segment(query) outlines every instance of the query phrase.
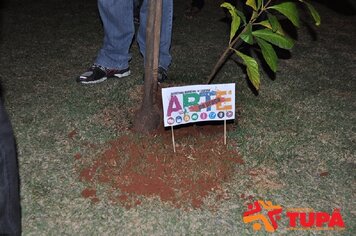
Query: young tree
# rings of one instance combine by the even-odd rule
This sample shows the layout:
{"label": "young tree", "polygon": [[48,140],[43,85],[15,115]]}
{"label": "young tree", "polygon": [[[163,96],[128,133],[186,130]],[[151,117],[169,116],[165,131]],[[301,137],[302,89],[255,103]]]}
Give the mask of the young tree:
{"label": "young tree", "polygon": [[242,60],[246,68],[248,77],[256,90],[260,88],[260,77],[259,66],[255,58],[240,51],[241,47],[246,45],[252,49],[256,49],[260,51],[266,63],[273,72],[277,72],[277,64],[278,58],[274,48],[276,46],[283,49],[289,50],[294,46],[294,42],[284,31],[280,23],[280,18],[286,18],[296,27],[300,27],[300,18],[298,12],[298,2],[306,6],[314,20],[316,25],[320,25],[320,16],[313,6],[306,0],[292,0],[286,1],[264,0],[246,0],[246,8],[253,10],[248,20],[246,17],[246,11],[237,9],[229,3],[224,3],[220,6],[225,8],[230,12],[232,19],[230,33],[230,38],[228,46],[215,65],[211,73],[208,77],[207,83],[211,82],[220,68],[233,52]]}

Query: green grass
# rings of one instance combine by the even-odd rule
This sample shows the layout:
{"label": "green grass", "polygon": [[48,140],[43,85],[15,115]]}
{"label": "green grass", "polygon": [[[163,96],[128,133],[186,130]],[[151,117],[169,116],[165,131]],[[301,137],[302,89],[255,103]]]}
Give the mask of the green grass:
{"label": "green grass", "polygon": [[[74,78],[89,66],[101,44],[102,32],[96,9],[96,1],[13,1],[2,10],[3,18],[0,50],[1,78],[7,109],[11,118],[17,139],[20,165],[23,229],[24,235],[95,235],[99,234],[146,235],[208,234],[223,235],[244,235],[253,233],[251,225],[245,225],[242,221],[242,214],[247,208],[248,199],[241,198],[241,194],[263,200],[270,200],[285,207],[307,207],[329,212],[340,207],[347,229],[337,234],[352,235],[356,230],[355,217],[355,133],[356,115],[355,102],[356,74],[354,41],[356,29],[354,25],[355,17],[338,14],[321,5],[316,5],[322,15],[322,26],[316,30],[318,40],[313,39],[304,25],[298,32],[298,40],[290,59],[280,61],[276,78],[273,82],[264,74],[260,94],[256,97],[249,89],[242,69],[231,61],[227,62],[213,83],[237,82],[237,102],[240,114],[237,120],[238,130],[229,134],[229,139],[234,139],[245,163],[237,168],[232,181],[223,186],[229,193],[229,199],[216,204],[214,212],[207,208],[189,211],[176,209],[156,199],[144,199],[142,205],[128,210],[118,205],[112,205],[104,200],[94,205],[79,195],[86,184],[79,181],[74,155],[79,152],[89,161],[100,153],[102,145],[127,131],[113,129],[112,124],[104,125],[99,116],[106,109],[120,111],[115,119],[121,120],[124,126],[128,126],[132,115],[130,108],[137,106],[133,87],[142,84],[142,59],[135,44],[132,49],[133,59],[130,65],[134,74],[129,79],[117,81],[110,80],[105,83],[93,86],[80,86],[75,83]],[[217,5],[209,2],[204,10],[196,19],[190,21],[183,18],[184,4],[176,3],[172,52],[174,60],[169,73],[170,78],[178,84],[202,84],[227,43],[228,37],[228,26],[220,20],[224,15]],[[336,232],[288,232],[285,227],[287,222],[283,219],[278,230],[279,234],[332,234]],[[76,129],[78,133],[72,140],[67,134]],[[214,196],[209,196],[206,200],[207,205],[214,203]],[[256,177],[247,173],[257,169],[261,172]],[[94,148],[83,145],[86,141],[98,146]],[[328,175],[320,176],[325,171]]]}

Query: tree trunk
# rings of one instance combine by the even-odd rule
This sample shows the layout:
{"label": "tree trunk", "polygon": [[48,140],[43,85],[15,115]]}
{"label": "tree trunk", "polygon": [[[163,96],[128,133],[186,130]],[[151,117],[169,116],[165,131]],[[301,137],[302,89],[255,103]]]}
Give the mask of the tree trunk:
{"label": "tree trunk", "polygon": [[162,5],[162,0],[149,0],[148,5],[147,23],[146,30],[146,41],[145,64],[144,93],[142,103],[140,109],[136,112],[133,124],[134,131],[147,133],[148,132],[158,128],[160,121],[160,114],[159,109],[157,106],[157,95],[158,85],[157,81],[159,57],[160,35],[161,27]]}

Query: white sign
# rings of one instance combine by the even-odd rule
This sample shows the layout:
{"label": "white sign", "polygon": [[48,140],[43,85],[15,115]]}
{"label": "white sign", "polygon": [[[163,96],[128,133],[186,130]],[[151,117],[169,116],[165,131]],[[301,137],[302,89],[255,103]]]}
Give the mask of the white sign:
{"label": "white sign", "polygon": [[188,123],[206,121],[214,121],[235,119],[235,86],[234,82],[229,84],[196,85],[190,86],[162,88],[162,95],[164,118],[164,126],[174,126]]}

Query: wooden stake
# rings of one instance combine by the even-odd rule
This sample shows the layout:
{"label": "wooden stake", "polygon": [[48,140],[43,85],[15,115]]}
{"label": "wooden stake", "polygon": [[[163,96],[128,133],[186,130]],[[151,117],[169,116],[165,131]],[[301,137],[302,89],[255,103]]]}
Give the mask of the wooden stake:
{"label": "wooden stake", "polygon": [[226,141],[227,137],[226,130],[226,120],[224,120],[224,144],[225,146],[227,142]]}
{"label": "wooden stake", "polygon": [[174,153],[176,152],[175,145],[174,133],[173,126],[171,126],[172,140],[173,147]]}

